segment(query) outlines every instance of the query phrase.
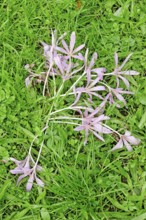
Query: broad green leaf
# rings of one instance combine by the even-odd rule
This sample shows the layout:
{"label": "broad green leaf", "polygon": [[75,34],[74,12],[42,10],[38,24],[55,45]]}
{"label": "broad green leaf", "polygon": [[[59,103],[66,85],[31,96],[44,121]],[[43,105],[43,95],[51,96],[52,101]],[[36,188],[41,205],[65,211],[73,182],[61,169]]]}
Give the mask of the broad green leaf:
{"label": "broad green leaf", "polygon": [[131,219],[132,220],[145,220],[146,218],[146,213],[143,214]]}
{"label": "broad green leaf", "polygon": [[16,214],[15,216],[13,212],[12,215],[9,217],[5,219],[7,220],[20,220],[22,218],[23,220],[22,216],[23,218],[25,216],[26,218],[26,214],[29,210],[29,208],[27,208],[23,209],[23,210],[16,213]]}
{"label": "broad green leaf", "polygon": [[10,180],[6,180],[6,181],[2,186],[0,190],[0,200],[3,199],[4,196],[7,189],[11,184],[11,181]]}
{"label": "broad green leaf", "polygon": [[44,191],[40,193],[36,200],[36,203],[40,202],[45,196],[46,195],[46,191],[44,189]]}
{"label": "broad green leaf", "polygon": [[41,210],[41,214],[42,220],[50,220],[50,215],[48,211],[46,210],[48,209],[42,208]]}
{"label": "broad green leaf", "polygon": [[146,110],[142,117],[138,125],[138,126],[141,130],[146,124]]}
{"label": "broad green leaf", "polygon": [[141,95],[143,94],[141,94],[139,98],[140,103],[144,105],[146,105],[146,94]]}
{"label": "broad green leaf", "polygon": [[113,205],[119,209],[126,211],[128,211],[127,208],[128,207],[124,207],[126,206],[120,204],[117,200],[112,198],[109,196],[107,196],[107,198]]}

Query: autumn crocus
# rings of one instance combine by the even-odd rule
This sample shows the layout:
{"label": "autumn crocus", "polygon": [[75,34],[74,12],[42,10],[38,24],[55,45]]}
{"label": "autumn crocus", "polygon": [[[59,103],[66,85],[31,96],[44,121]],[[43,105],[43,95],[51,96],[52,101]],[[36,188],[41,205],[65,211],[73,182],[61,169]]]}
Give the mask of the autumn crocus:
{"label": "autumn crocus", "polygon": [[89,101],[92,102],[92,96],[95,96],[103,100],[103,97],[102,96],[98,94],[98,92],[103,91],[105,90],[105,86],[97,85],[95,84],[97,84],[99,80],[98,77],[96,79],[91,82],[91,83],[86,85],[86,87],[84,87],[74,88],[74,94],[76,98],[74,103],[72,104],[74,105],[78,103],[76,102],[78,102],[80,98],[82,93],[87,93],[85,94],[89,95]]}
{"label": "autumn crocus", "polygon": [[102,124],[102,121],[107,120],[110,118],[108,117],[103,114],[100,115],[95,117],[95,115],[102,110],[98,107],[90,113],[86,109],[83,115],[82,122],[82,124],[78,126],[73,130],[77,131],[81,131],[84,130],[85,132],[85,136],[84,145],[86,144],[88,139],[89,133],[90,132],[94,134],[99,140],[104,141],[103,136],[102,138],[101,134],[108,134],[113,132]]}
{"label": "autumn crocus", "polygon": [[119,82],[120,84],[119,80],[121,79],[129,90],[130,85],[128,80],[124,77],[121,75],[132,75],[130,76],[134,75],[138,75],[139,73],[135,71],[131,70],[127,71],[122,71],[123,68],[130,58],[132,54],[129,54],[126,58],[121,65],[118,65],[118,55],[115,51],[114,58],[115,64],[115,68],[113,72],[110,74],[116,76],[117,86],[118,88],[119,86]]}
{"label": "autumn crocus", "polygon": [[62,40],[62,46],[64,47],[61,47],[57,46],[56,49],[58,51],[64,54],[65,54],[67,59],[73,58],[77,59],[82,60],[81,56],[78,54],[77,53],[82,50],[85,46],[85,44],[83,44],[79,46],[75,49],[74,50],[76,38],[75,32],[72,32],[70,39],[70,45],[68,46],[65,40]]}
{"label": "autumn crocus", "polygon": [[107,101],[108,99],[110,104],[114,104],[114,102],[119,109],[120,107],[120,105],[115,103],[117,102],[114,100],[114,97],[116,97],[119,101],[124,103],[124,105],[126,105],[126,101],[122,95],[123,94],[134,94],[133,92],[129,91],[124,91],[123,88],[118,88],[114,89],[110,87],[109,88],[109,92],[105,98]]}
{"label": "autumn crocus", "polygon": [[117,144],[113,147],[111,151],[118,150],[116,149],[121,149],[125,146],[128,151],[132,151],[132,149],[131,145],[135,145],[135,146],[139,144],[140,143],[140,139],[136,138],[133,136],[132,136],[130,131],[126,131],[124,135],[120,135],[120,138]]}
{"label": "autumn crocus", "polygon": [[[32,186],[34,181],[36,181],[37,184],[41,187],[45,186],[44,185],[44,183],[36,176],[36,172],[42,170],[42,167],[38,165],[35,165],[35,163],[31,156],[29,154],[25,159],[20,161],[15,159],[16,158],[10,158],[10,160],[14,162],[16,164],[16,168],[15,168],[12,170],[10,170],[11,173],[17,175],[15,174],[20,174],[19,178],[18,176],[17,185],[18,185],[23,178],[28,177],[29,177],[26,187],[26,190],[29,191],[31,190]],[[33,163],[33,167],[32,165]]]}

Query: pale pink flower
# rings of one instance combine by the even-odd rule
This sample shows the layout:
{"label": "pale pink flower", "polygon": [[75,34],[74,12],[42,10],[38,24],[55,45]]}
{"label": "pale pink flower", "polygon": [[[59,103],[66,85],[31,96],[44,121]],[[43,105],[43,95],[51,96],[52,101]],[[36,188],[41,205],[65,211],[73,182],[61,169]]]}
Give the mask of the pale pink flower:
{"label": "pale pink flower", "polygon": [[[124,103],[124,105],[126,105],[126,101],[122,95],[123,94],[135,94],[133,92],[127,91],[123,91],[123,89],[121,88],[117,88],[115,89],[111,88],[110,87],[109,92],[106,97],[105,99],[110,101],[108,102],[111,104],[113,104],[117,102],[114,100],[114,96],[120,101]],[[120,108],[120,105],[118,104],[115,105],[119,108]]]}
{"label": "pale pink flower", "polygon": [[62,42],[63,48],[58,46],[56,46],[56,50],[61,52],[61,53],[65,54],[67,59],[72,58],[70,57],[75,58],[81,60],[82,60],[81,56],[78,54],[77,53],[85,47],[85,44],[83,44],[79,46],[75,49],[74,49],[76,38],[75,32],[72,32],[70,39],[70,45],[68,46],[65,40],[62,40]]}
{"label": "pale pink flower", "polygon": [[117,144],[113,147],[111,151],[118,150],[116,149],[121,149],[125,146],[126,147],[128,151],[132,151],[132,149],[131,145],[135,145],[135,146],[139,144],[140,143],[140,139],[136,138],[133,136],[132,136],[130,131],[126,131],[124,135],[121,135],[119,140]]}
{"label": "pale pink flower", "polygon": [[114,71],[111,75],[117,76],[116,77],[117,83],[117,87],[119,87],[119,79],[121,79],[129,90],[130,85],[128,80],[124,77],[121,75],[138,75],[139,73],[135,71],[131,70],[127,71],[122,71],[122,69],[128,61],[130,58],[132,54],[129,54],[120,66],[118,64],[118,55],[115,51],[114,57],[115,63],[115,67]]}
{"label": "pale pink flower", "polygon": [[74,88],[74,94],[76,98],[74,103],[72,104],[74,105],[78,103],[76,102],[78,102],[80,98],[82,93],[85,93],[89,95],[89,101],[92,102],[92,96],[95,96],[103,100],[103,97],[96,92],[105,91],[105,87],[100,85],[99,86],[95,86],[99,80],[98,77],[94,80],[89,84],[88,83],[86,87],[84,87]]}
{"label": "pale pink flower", "polygon": [[[12,170],[10,170],[11,173],[16,175],[17,174],[21,174],[18,179],[17,181],[17,185],[18,185],[20,181],[24,178],[28,176],[29,178],[26,186],[26,190],[29,191],[31,190],[34,180],[35,180],[37,184],[41,187],[45,186],[44,185],[44,184],[38,177],[37,179],[36,173],[37,171],[41,171],[42,169],[42,167],[38,165],[36,167],[35,164],[35,163],[31,156],[27,156],[25,159],[20,161],[15,159],[16,158],[11,158],[9,159],[15,163],[17,167]],[[33,163],[34,166],[32,167],[31,167]]]}
{"label": "pale pink flower", "polygon": [[101,134],[107,134],[112,133],[112,131],[105,127],[102,123],[102,121],[107,120],[110,118],[108,117],[103,114],[96,117],[93,117],[100,112],[101,108],[99,107],[98,107],[89,114],[88,110],[85,110],[84,114],[83,112],[82,124],[78,126],[73,130],[77,131],[81,131],[84,130],[85,132],[85,137],[84,146],[87,142],[88,136],[89,136],[89,132],[93,133],[98,139],[104,141],[103,136],[102,138]]}

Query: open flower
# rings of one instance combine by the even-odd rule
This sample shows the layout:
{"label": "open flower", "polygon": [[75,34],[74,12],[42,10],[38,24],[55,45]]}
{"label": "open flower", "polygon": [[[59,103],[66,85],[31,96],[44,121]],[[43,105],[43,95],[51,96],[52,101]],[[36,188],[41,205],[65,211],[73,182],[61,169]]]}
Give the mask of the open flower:
{"label": "open flower", "polygon": [[62,48],[58,46],[57,45],[56,50],[62,52],[60,53],[66,54],[66,58],[68,59],[72,57],[72,58],[76,58],[77,59],[82,60],[82,57],[78,54],[77,53],[85,47],[85,44],[80,45],[80,46],[75,49],[74,49],[76,38],[75,32],[72,32],[70,39],[70,45],[68,46],[65,40],[62,40],[62,42],[63,48]]}
{"label": "open flower", "polygon": [[89,136],[89,132],[91,132],[100,140],[104,141],[103,137],[99,134],[106,134],[113,133],[101,123],[103,122],[101,121],[107,120],[110,118],[108,117],[103,114],[96,117],[94,117],[96,114],[100,112],[101,108],[98,107],[89,114],[88,110],[85,110],[82,120],[82,124],[78,126],[73,130],[77,131],[81,131],[83,130],[85,131],[85,135],[84,146],[87,142],[88,136]]}
{"label": "open flower", "polygon": [[76,98],[74,103],[72,104],[74,105],[78,102],[80,98],[82,93],[84,93],[88,94],[90,98],[89,99],[90,102],[92,102],[92,97],[93,95],[103,100],[103,97],[96,92],[103,91],[105,90],[105,87],[103,86],[95,86],[99,80],[98,77],[96,79],[92,81],[88,86],[88,83],[86,87],[84,87],[74,88],[74,94]]}
{"label": "open flower", "polygon": [[54,61],[60,72],[61,73],[57,75],[61,75],[61,76],[63,80],[67,80],[71,78],[72,78],[73,75],[80,71],[83,67],[81,67],[78,69],[72,69],[77,66],[74,66],[74,63],[70,62],[72,61],[70,59],[69,62],[67,60],[63,60],[61,56],[56,56],[54,59]]}
{"label": "open flower", "polygon": [[[20,181],[24,178],[28,176],[29,178],[26,186],[26,190],[29,191],[31,190],[34,180],[35,180],[37,184],[41,187],[45,186],[44,185],[44,184],[38,177],[37,179],[36,173],[37,171],[41,171],[42,169],[42,167],[38,165],[36,166],[34,161],[30,155],[25,158],[25,159],[20,161],[15,159],[16,158],[11,158],[9,159],[15,163],[17,167],[12,170],[10,170],[11,173],[16,175],[17,174],[22,174],[19,177],[17,181],[17,185],[18,185]],[[33,164],[33,167],[31,167],[31,164]]]}
{"label": "open flower", "polygon": [[117,86],[118,88],[119,86],[119,79],[121,79],[129,90],[130,85],[128,80],[124,77],[121,75],[138,75],[139,73],[135,71],[131,70],[127,71],[122,71],[122,69],[128,61],[130,58],[132,54],[129,54],[120,66],[118,64],[118,55],[115,51],[114,57],[115,63],[115,68],[113,72],[110,74],[116,76]]}
{"label": "open flower", "polygon": [[131,145],[135,145],[135,146],[139,144],[140,143],[140,139],[136,138],[133,136],[131,136],[131,132],[130,131],[126,131],[125,134],[120,136],[120,139],[117,144],[113,147],[111,151],[118,150],[116,149],[121,149],[125,146],[126,147],[128,151],[132,151],[132,149]]}
{"label": "open flower", "polygon": [[[124,105],[126,105],[126,101],[122,95],[120,94],[135,94],[133,92],[129,91],[123,91],[123,89],[121,88],[117,88],[115,89],[111,88],[110,87],[109,92],[106,97],[105,99],[110,101],[108,102],[111,104],[112,104],[116,103],[114,99],[114,96],[120,101],[124,103]],[[115,105],[119,108],[120,108],[120,105],[118,104]]]}

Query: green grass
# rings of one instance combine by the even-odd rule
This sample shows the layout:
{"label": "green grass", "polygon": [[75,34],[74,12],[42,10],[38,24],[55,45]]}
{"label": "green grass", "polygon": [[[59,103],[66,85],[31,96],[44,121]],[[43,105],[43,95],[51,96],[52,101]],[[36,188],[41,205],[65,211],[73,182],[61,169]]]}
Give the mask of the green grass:
{"label": "green grass", "polygon": [[[106,1],[92,0],[88,1],[82,0],[81,8],[77,10],[75,0],[48,0],[36,1],[5,0],[0,3],[0,64],[1,68],[0,75],[0,219],[11,220],[18,220],[23,219],[30,220],[35,219],[52,220],[146,220],[146,150],[145,145],[146,137],[145,133],[146,125],[146,83],[145,79],[146,59],[146,42],[145,38],[146,32],[146,11],[145,7],[146,1],[126,0],[112,0]],[[108,150],[112,148],[110,137],[106,137],[106,143],[101,143],[91,136],[88,145],[83,147],[82,137],[78,136],[73,130],[74,126],[50,124],[40,162],[45,171],[40,174],[45,184],[44,190],[34,185],[33,190],[29,193],[24,190],[25,180],[16,188],[16,177],[8,172],[14,167],[11,162],[3,163],[2,160],[12,156],[18,159],[24,159],[34,135],[38,134],[44,125],[44,119],[50,107],[46,97],[42,99],[42,88],[25,89],[24,81],[27,75],[24,65],[28,63],[35,63],[37,73],[43,69],[42,49],[39,44],[40,40],[50,43],[51,29],[55,29],[61,34],[68,31],[68,37],[72,30],[76,32],[78,44],[85,42],[91,52],[97,51],[99,55],[98,65],[107,67],[109,72],[114,68],[113,53],[118,50],[121,60],[133,51],[133,56],[126,66],[141,73],[138,77],[130,78],[131,88],[137,94],[127,97],[128,109],[116,110],[109,108],[108,112],[112,118],[111,127],[117,128],[122,127],[127,128],[142,141],[140,145],[135,147],[133,152],[122,151],[109,154]],[[33,148],[33,153],[36,158],[40,139]]]}

